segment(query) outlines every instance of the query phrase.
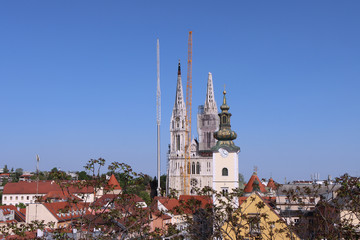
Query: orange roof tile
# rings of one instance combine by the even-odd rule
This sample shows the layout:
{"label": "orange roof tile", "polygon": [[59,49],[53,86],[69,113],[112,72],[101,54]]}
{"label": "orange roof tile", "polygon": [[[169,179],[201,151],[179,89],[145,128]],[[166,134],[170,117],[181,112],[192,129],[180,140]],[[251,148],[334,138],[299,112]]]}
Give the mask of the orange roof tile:
{"label": "orange roof tile", "polygon": [[158,200],[165,208],[169,210],[173,210],[175,207],[179,206],[179,201],[178,199],[170,198],[163,198]]}
{"label": "orange roof tile", "polygon": [[205,208],[207,204],[212,204],[212,198],[208,196],[192,195],[180,195],[179,200],[182,201],[188,201],[194,199],[200,201],[201,201],[201,207]]}
{"label": "orange roof tile", "polygon": [[[35,194],[36,192],[37,186],[37,182],[26,182],[22,181],[20,182],[15,182],[7,183],[4,187],[3,195],[4,194]],[[46,194],[50,192],[51,191],[62,191],[61,187],[54,181],[39,181],[38,186],[38,193],[41,194]],[[76,187],[72,186],[68,188],[71,193],[93,193],[94,191],[93,187],[84,187],[80,189]],[[67,184],[70,181],[66,181]],[[74,183],[76,182],[71,182]]]}
{"label": "orange roof tile", "polygon": [[[25,215],[26,211],[25,207],[24,209],[19,208],[19,211],[18,208],[16,206],[12,205],[2,205],[4,206],[0,206],[0,209],[2,209],[4,215],[7,215],[11,213],[11,211],[14,211],[15,217],[16,218],[10,221],[25,221]],[[25,213],[23,212],[25,209]]]}
{"label": "orange roof tile", "polygon": [[66,191],[50,191],[50,192],[46,194],[46,195],[42,197],[42,200],[46,201],[48,199],[52,199],[67,200],[71,199],[74,200],[82,201],[83,200],[70,193]]}
{"label": "orange roof tile", "polygon": [[51,203],[43,203],[44,206],[52,213],[54,217],[58,219],[58,221],[66,221],[74,219],[81,217],[85,216],[84,215],[89,213],[87,209],[88,208],[88,204],[83,202],[75,204],[72,204],[68,202],[55,202]]}
{"label": "orange roof tile", "polygon": [[108,182],[108,186],[115,190],[116,188],[116,190],[119,189],[121,190],[122,189],[119,183],[114,175],[115,174],[112,174]]}
{"label": "orange roof tile", "polygon": [[253,187],[254,183],[255,182],[257,181],[258,183],[260,192],[264,193],[268,191],[266,190],[264,185],[261,182],[259,178],[255,172],[254,172],[250,179],[246,185],[244,189],[245,194],[246,193],[250,193],[254,191]]}
{"label": "orange roof tile", "polygon": [[272,188],[270,189],[276,190],[277,188],[273,179],[271,177],[268,182],[267,187]]}

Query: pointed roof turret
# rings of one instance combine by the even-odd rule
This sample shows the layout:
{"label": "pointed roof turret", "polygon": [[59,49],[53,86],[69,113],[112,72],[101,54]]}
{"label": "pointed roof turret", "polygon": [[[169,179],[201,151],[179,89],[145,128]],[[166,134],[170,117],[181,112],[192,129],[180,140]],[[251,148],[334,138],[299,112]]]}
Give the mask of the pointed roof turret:
{"label": "pointed roof turret", "polygon": [[209,114],[217,114],[218,112],[216,103],[214,95],[213,82],[212,78],[212,74],[209,72],[208,76],[207,89],[206,98],[204,106],[204,113]]}
{"label": "pointed roof turret", "polygon": [[266,193],[267,191],[257,175],[257,174],[255,171],[253,174],[246,185],[244,189],[245,194],[246,193],[250,193],[255,191],[263,193]]}
{"label": "pointed roof turret", "polygon": [[273,189],[271,190],[276,190],[277,188],[275,183],[272,177],[271,177],[268,182],[267,187]]}
{"label": "pointed roof turret", "polygon": [[186,112],[185,104],[184,101],[182,84],[181,75],[181,68],[180,61],[179,59],[178,70],[177,85],[176,89],[176,93],[175,102],[173,110],[173,114],[174,118],[175,116],[184,115]]}
{"label": "pointed roof turret", "polygon": [[240,148],[234,144],[233,140],[237,139],[237,134],[233,131],[231,130],[230,119],[230,118],[232,114],[228,112],[229,108],[231,108],[227,105],[226,100],[226,92],[224,89],[223,103],[220,108],[222,112],[218,114],[220,119],[219,131],[218,131],[214,133],[214,137],[218,140],[216,144],[217,145],[212,148],[213,151],[217,151],[221,148],[224,148],[228,150],[226,151],[232,152],[236,152],[240,151]]}
{"label": "pointed roof turret", "polygon": [[115,174],[112,174],[107,184],[109,188],[111,188],[115,190],[120,190],[122,189],[119,183],[114,175]]}

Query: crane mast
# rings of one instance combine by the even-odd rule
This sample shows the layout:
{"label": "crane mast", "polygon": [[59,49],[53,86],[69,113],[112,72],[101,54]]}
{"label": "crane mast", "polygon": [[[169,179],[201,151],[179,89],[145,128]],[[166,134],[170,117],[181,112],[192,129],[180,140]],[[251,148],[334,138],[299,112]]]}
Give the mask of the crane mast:
{"label": "crane mast", "polygon": [[189,196],[190,192],[190,177],[191,165],[190,161],[191,155],[191,130],[192,108],[192,31],[189,32],[188,45],[188,52],[187,71],[187,75],[186,98],[186,126],[187,128],[185,140],[185,156],[184,177],[183,181],[184,187],[184,194]]}

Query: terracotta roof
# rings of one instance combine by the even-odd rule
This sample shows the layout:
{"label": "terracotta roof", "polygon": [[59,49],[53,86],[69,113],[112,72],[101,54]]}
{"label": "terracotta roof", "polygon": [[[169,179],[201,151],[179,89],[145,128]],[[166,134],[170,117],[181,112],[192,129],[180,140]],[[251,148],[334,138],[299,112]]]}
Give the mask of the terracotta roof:
{"label": "terracotta roof", "polygon": [[[22,181],[20,182],[15,182],[7,183],[4,187],[3,195],[4,194],[35,194],[36,192],[37,186],[37,182],[26,182]],[[61,187],[54,181],[39,181],[38,186],[38,193],[41,194],[46,194],[52,191],[62,191]],[[76,187],[69,187],[69,191],[72,193],[93,193],[94,191],[93,187],[84,187],[80,189]],[[64,182],[69,184],[69,181]],[[75,183],[74,181],[70,183]]]}
{"label": "terracotta roof", "polygon": [[179,206],[179,201],[178,199],[170,198],[163,198],[158,200],[166,209],[170,211],[174,210],[175,207]]}
{"label": "terracotta roof", "polygon": [[[109,208],[109,209],[113,207],[117,209],[129,211],[133,210],[131,209],[140,206],[136,204],[138,204],[144,203],[146,204],[143,199],[138,196],[134,194],[104,194],[104,195],[95,201],[94,205],[99,207]],[[143,207],[142,208],[146,207],[146,205],[139,205]],[[109,205],[107,204],[111,203],[114,205]]]}
{"label": "terracotta roof", "polygon": [[10,221],[15,221],[15,222],[19,221],[21,222],[25,222],[25,213],[23,211],[25,210],[26,213],[26,208],[17,210],[19,209],[16,206],[12,205],[2,205],[4,206],[0,206],[0,209],[2,209],[4,215],[7,215],[11,213],[11,211],[14,211],[14,217],[15,219]]}
{"label": "terracotta roof", "polygon": [[239,207],[243,202],[245,202],[248,197],[239,197],[238,199],[239,203]]}
{"label": "terracotta roof", "polygon": [[[168,198],[159,198],[158,201],[168,210],[174,214],[181,214],[177,211],[176,207],[182,206],[186,206],[181,204],[182,200],[184,202],[186,202],[193,199],[200,201],[201,203],[199,207],[201,208],[205,208],[208,204],[212,204],[212,200],[211,197],[206,196],[190,195],[182,195],[178,198],[180,199]],[[190,209],[186,207],[183,209],[183,213],[192,213]]]}
{"label": "terracotta roof", "polygon": [[43,202],[44,201],[52,199],[61,200],[65,201],[70,199],[72,200],[76,200],[81,201],[83,200],[66,191],[50,191],[50,192],[46,194],[46,195],[42,197]]}
{"label": "terracotta roof", "polygon": [[263,185],[255,172],[253,174],[246,185],[244,189],[245,194],[246,193],[250,193],[254,191],[253,187],[254,183],[254,182],[258,182],[260,192],[264,193],[268,191],[266,190],[264,185]]}
{"label": "terracotta roof", "polygon": [[194,199],[200,201],[201,201],[201,206],[202,208],[206,207],[207,204],[212,204],[212,198],[208,196],[192,195],[180,195],[179,200],[182,201],[188,201]]}
{"label": "terracotta roof", "polygon": [[89,204],[80,202],[82,203],[73,204],[66,202],[54,202],[52,203],[43,203],[43,204],[52,214],[59,221],[67,221],[82,217],[86,214],[90,214],[89,213],[87,209]]}
{"label": "terracotta roof", "polygon": [[164,220],[168,220],[172,218],[171,216],[158,210],[154,210],[156,211],[152,211],[152,215],[156,217],[156,218],[160,218]]}
{"label": "terracotta roof", "polygon": [[17,209],[18,208],[13,205],[3,205],[5,206],[0,206],[0,210],[1,209],[3,210],[3,214],[6,215],[10,214],[11,213],[11,209],[12,210],[16,211]]}
{"label": "terracotta roof", "polygon": [[20,212],[25,216],[26,216],[26,208],[20,208]]}
{"label": "terracotta roof", "polygon": [[122,189],[119,183],[114,175],[115,174],[112,174],[107,184],[108,184],[109,188],[111,187],[112,189],[117,190],[119,189],[120,190]]}
{"label": "terracotta roof", "polygon": [[273,179],[271,177],[268,182],[267,187],[271,188],[272,190],[276,190],[277,188]]}

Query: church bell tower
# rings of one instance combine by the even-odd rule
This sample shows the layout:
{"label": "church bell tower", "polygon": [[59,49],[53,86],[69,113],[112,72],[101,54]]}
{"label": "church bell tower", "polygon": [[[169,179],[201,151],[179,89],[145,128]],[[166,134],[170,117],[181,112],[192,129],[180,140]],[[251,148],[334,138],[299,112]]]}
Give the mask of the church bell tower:
{"label": "church bell tower", "polygon": [[231,129],[230,121],[231,113],[228,111],[230,107],[226,104],[226,91],[224,91],[223,102],[220,108],[222,112],[218,114],[220,119],[219,131],[214,133],[214,137],[218,140],[216,144],[212,149],[213,153],[213,189],[224,194],[230,193],[234,188],[238,188],[238,175],[239,171],[238,166],[238,153],[240,152],[240,148],[234,144],[233,140],[237,139],[237,134],[233,131]]}

